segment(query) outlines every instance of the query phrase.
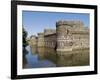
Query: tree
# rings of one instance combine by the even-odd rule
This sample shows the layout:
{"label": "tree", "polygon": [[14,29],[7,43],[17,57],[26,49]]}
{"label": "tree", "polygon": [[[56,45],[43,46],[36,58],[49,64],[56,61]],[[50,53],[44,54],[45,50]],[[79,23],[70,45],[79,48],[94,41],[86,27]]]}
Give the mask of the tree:
{"label": "tree", "polygon": [[23,28],[23,47],[25,48],[28,44],[27,40],[26,39],[28,34],[26,30]]}

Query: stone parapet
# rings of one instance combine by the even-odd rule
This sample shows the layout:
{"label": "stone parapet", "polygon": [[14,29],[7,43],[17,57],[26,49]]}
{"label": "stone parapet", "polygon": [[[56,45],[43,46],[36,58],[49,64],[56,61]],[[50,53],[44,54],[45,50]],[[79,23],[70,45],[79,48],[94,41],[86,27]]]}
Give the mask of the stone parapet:
{"label": "stone parapet", "polygon": [[83,22],[79,21],[60,21],[56,22],[56,27],[64,25],[72,26],[71,27],[76,25],[81,27],[82,26],[84,25]]}
{"label": "stone parapet", "polygon": [[56,30],[54,29],[44,29],[44,35],[48,35],[56,33]]}

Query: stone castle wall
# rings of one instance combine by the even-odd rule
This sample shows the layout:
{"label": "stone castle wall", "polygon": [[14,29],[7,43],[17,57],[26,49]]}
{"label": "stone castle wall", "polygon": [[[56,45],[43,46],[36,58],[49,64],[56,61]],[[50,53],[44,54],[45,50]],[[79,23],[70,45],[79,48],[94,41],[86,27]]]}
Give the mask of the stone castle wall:
{"label": "stone castle wall", "polygon": [[53,48],[53,50],[56,46],[56,40],[57,42],[56,37],[56,33],[48,35],[46,35],[44,36],[45,42],[45,47],[48,48]]}
{"label": "stone castle wall", "polygon": [[55,48],[56,42],[56,30],[54,29],[44,29],[44,37],[45,47],[48,48]]}
{"label": "stone castle wall", "polygon": [[56,30],[54,29],[44,29],[44,35],[47,36],[45,35],[55,34],[56,32]]}
{"label": "stone castle wall", "polygon": [[38,39],[36,38],[31,39],[33,40],[34,45],[37,45],[39,47],[46,47],[56,49],[58,51],[71,51],[75,49],[82,49],[89,48],[89,29],[83,26],[85,25],[80,21],[58,21],[56,24],[56,30],[52,29],[45,29],[43,33],[38,33]]}
{"label": "stone castle wall", "polygon": [[32,35],[30,39],[29,44],[31,44],[31,46],[37,46],[37,44],[38,38],[34,35]]}
{"label": "stone castle wall", "polygon": [[88,48],[89,48],[89,29],[84,27],[83,23],[79,21],[60,21],[56,23],[57,35],[57,51],[70,51],[71,50],[72,52],[73,49]]}
{"label": "stone castle wall", "polygon": [[40,47],[44,47],[44,33],[38,33],[38,37],[37,46]]}

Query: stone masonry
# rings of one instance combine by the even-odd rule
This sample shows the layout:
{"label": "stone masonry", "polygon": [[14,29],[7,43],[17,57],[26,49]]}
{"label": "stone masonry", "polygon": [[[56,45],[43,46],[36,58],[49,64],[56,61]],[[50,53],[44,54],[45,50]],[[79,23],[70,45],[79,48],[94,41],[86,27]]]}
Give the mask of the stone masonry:
{"label": "stone masonry", "polygon": [[42,33],[38,33],[38,38],[35,37],[37,36],[32,36],[35,38],[31,39],[30,38],[30,42],[32,39],[35,46],[36,45],[39,47],[46,47],[55,49],[57,51],[71,51],[75,49],[89,49],[89,28],[85,27],[84,26],[83,22],[79,21],[59,21],[57,22],[56,23],[56,30],[52,29],[44,29],[44,32]]}
{"label": "stone masonry", "polygon": [[80,21],[60,21],[56,23],[57,34],[56,32],[57,36],[57,51],[72,51],[74,49],[89,48],[89,29],[83,26],[85,25]]}

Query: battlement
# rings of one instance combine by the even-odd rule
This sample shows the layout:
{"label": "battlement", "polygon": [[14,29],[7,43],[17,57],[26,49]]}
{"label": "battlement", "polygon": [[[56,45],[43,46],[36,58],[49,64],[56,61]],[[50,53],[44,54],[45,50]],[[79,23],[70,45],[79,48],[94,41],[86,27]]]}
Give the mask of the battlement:
{"label": "battlement", "polygon": [[74,31],[70,31],[71,34],[89,34],[89,31],[78,31],[72,30]]}
{"label": "battlement", "polygon": [[56,32],[56,30],[54,29],[44,29],[44,35],[46,35],[55,34]]}
{"label": "battlement", "polygon": [[76,25],[81,27],[82,25],[83,27],[83,22],[76,20],[78,21],[60,21],[56,22],[56,27],[64,25],[72,26],[71,27]]}

